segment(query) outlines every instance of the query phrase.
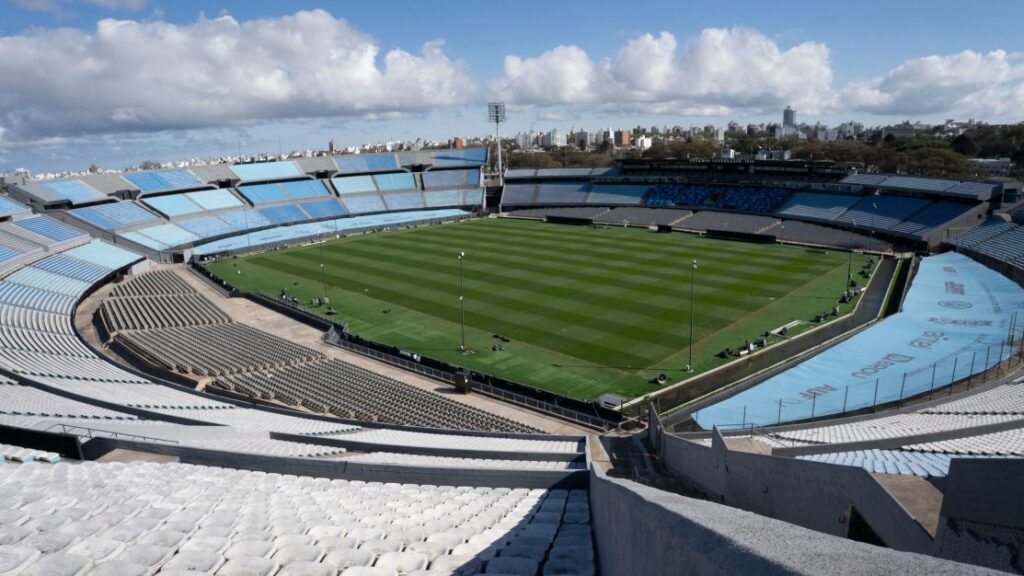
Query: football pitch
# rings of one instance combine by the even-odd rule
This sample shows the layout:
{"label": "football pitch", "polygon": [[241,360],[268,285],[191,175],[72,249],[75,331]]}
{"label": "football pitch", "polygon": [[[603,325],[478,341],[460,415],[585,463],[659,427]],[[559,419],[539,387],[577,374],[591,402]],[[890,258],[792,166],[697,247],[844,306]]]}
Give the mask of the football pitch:
{"label": "football pitch", "polygon": [[[376,341],[575,398],[593,400],[607,392],[631,398],[659,389],[655,377],[664,372],[672,383],[685,378],[690,350],[691,260],[699,260],[694,279],[693,375],[727,362],[716,355],[726,347],[739,348],[748,340],[795,320],[811,321],[817,313],[831,310],[845,283],[849,254],[842,252],[721,240],[681,233],[657,234],[641,229],[572,226],[511,219],[485,219],[364,235],[214,262],[207,268],[237,288],[278,297],[285,288],[313,312],[324,313],[326,306],[313,306],[311,300],[327,294],[340,322],[348,322],[351,332]],[[465,337],[470,354],[461,354],[459,251],[464,251]],[[853,270],[858,272],[868,257],[853,255]]]}

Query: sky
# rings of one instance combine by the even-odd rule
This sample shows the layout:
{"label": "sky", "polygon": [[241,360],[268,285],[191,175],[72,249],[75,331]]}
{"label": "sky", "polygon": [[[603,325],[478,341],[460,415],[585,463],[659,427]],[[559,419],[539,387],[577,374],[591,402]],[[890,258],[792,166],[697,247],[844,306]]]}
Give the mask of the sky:
{"label": "sky", "polygon": [[148,0],[0,0],[0,173],[22,167],[35,171],[81,170],[94,163],[106,168],[123,168],[146,160],[167,161],[228,155],[324,148],[331,138],[342,146],[389,140],[436,139],[487,134],[486,102],[507,101],[509,118],[502,134],[531,129],[693,125],[778,121],[786,104],[798,109],[798,121],[834,124],[853,119],[872,126],[910,120],[979,119],[995,123],[1024,122],[1024,1],[993,0],[973,5],[944,0],[786,1],[678,2],[532,1],[487,5],[465,1],[311,2]]}

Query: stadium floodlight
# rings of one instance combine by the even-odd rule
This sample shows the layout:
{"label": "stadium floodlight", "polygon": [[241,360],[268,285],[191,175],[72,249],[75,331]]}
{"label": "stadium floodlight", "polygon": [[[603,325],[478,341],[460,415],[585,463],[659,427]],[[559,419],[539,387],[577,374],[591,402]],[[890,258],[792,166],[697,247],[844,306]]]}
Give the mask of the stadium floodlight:
{"label": "stadium floodlight", "polygon": [[460,295],[459,300],[460,304],[461,324],[461,340],[460,351],[464,353],[466,352],[465,334],[465,319],[464,296],[464,266],[465,252],[461,250],[458,255],[460,270]]}
{"label": "stadium floodlight", "polygon": [[856,221],[854,218],[850,230],[848,246],[848,271],[846,285],[843,292],[845,294],[850,289],[853,280],[852,271],[852,258],[854,242],[853,235],[856,225]]}
{"label": "stadium floodlight", "polygon": [[490,102],[488,105],[488,118],[489,122],[495,125],[495,132],[497,147],[497,164],[498,182],[499,186],[503,184],[502,153],[500,134],[500,125],[506,121],[506,106],[504,102]]}
{"label": "stadium floodlight", "polygon": [[694,307],[695,297],[695,274],[698,268],[698,263],[696,259],[693,259],[691,267],[691,295],[690,318],[688,350],[688,358],[687,373],[692,371],[692,357],[693,337],[694,317],[695,305]]}

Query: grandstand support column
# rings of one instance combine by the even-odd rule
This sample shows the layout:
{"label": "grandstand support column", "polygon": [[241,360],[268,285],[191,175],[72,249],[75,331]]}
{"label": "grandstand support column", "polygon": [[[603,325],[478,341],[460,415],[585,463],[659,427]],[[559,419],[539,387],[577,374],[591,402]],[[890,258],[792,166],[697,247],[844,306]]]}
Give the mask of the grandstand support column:
{"label": "grandstand support column", "polygon": [[464,296],[464,264],[465,252],[461,250],[458,255],[460,274],[460,294],[459,298],[461,322],[461,338],[460,351],[464,353],[466,352],[465,334],[465,319]]}
{"label": "grandstand support column", "polygon": [[694,307],[695,297],[695,274],[699,265],[696,259],[693,259],[691,265],[691,295],[689,325],[688,357],[687,372],[692,372],[693,368],[692,367],[693,360],[692,359],[693,337],[694,317],[695,305]]}

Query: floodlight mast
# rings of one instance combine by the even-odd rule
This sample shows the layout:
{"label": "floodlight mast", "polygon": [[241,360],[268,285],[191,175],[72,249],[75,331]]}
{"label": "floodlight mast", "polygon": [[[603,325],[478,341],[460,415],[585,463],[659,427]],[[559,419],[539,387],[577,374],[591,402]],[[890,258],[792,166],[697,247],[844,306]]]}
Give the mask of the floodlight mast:
{"label": "floodlight mast", "polygon": [[495,133],[497,145],[497,164],[498,184],[499,186],[503,184],[502,150],[500,136],[500,125],[506,121],[506,107],[504,102],[490,102],[488,105],[488,118],[489,122],[494,124],[496,129]]}

